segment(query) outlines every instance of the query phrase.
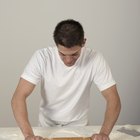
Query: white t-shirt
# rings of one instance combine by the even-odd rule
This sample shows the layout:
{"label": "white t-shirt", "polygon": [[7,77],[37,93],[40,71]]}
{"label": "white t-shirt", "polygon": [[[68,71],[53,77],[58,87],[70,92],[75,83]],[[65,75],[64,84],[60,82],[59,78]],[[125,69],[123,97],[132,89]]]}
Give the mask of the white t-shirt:
{"label": "white t-shirt", "polygon": [[115,82],[112,76],[110,69],[108,65],[101,54],[91,49],[92,48],[83,47],[80,56],[74,65],[70,67],[66,66],[61,59],[58,53],[57,47],[48,47],[36,51],[30,60],[25,69],[21,77],[30,82],[36,85],[39,82],[41,82],[41,95],[42,97],[40,107],[39,116],[39,120],[40,126],[48,126],[47,122],[53,121],[57,124],[58,123],[66,124],[72,122],[81,121],[81,125],[86,125],[88,118],[87,113],[88,115],[89,103],[90,89],[93,82],[96,84],[100,91],[104,90],[110,87],[115,84]]}

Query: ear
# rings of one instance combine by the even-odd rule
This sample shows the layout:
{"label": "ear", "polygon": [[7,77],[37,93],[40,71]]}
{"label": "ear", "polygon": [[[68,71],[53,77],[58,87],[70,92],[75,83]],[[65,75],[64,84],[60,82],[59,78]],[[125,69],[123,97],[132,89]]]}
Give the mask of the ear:
{"label": "ear", "polygon": [[87,39],[85,37],[83,41],[82,47],[84,47],[85,44]]}

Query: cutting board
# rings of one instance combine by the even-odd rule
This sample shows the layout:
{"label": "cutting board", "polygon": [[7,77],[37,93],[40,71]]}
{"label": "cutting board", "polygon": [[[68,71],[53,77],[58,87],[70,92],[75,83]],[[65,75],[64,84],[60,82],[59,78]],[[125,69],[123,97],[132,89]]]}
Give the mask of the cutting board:
{"label": "cutting board", "polygon": [[[64,137],[60,138],[51,138],[51,140],[91,140],[91,138],[89,137]],[[49,140],[47,138],[44,140]]]}

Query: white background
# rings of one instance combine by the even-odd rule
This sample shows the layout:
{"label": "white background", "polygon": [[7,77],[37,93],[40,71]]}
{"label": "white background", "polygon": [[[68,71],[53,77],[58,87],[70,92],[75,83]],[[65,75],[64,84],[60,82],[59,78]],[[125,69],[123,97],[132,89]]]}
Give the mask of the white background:
{"label": "white background", "polygon": [[[70,18],[80,21],[84,28],[87,41],[87,46],[103,53],[112,70],[113,74],[118,86],[118,90],[122,101],[122,110],[117,124],[140,124],[140,52],[140,0],[0,0],[0,127],[5,126],[17,126],[13,116],[11,108],[11,98],[16,87],[20,76],[26,64],[35,50],[49,46],[54,45],[52,36],[54,28],[59,21]],[[105,109],[105,102],[97,88],[93,85],[91,92],[91,106],[89,115],[90,123],[94,125],[102,123]],[[38,108],[40,97],[38,85],[33,94],[28,98],[29,115],[32,126],[37,126],[38,114]]]}

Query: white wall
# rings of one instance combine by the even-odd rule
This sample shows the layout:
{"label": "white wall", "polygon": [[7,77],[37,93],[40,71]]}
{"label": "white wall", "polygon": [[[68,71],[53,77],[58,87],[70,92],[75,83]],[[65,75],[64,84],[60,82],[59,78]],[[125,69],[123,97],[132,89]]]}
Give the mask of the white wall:
{"label": "white wall", "polygon": [[[80,21],[85,29],[87,40],[87,46],[94,48],[103,53],[111,68],[117,83],[122,103],[122,109],[121,114],[117,123],[120,124],[140,124],[140,73],[139,75],[140,69],[140,0],[68,0],[0,0],[0,113],[0,126],[15,126],[16,124],[11,109],[10,100],[18,82],[20,76],[26,64],[35,50],[54,44],[52,37],[53,30],[57,23],[63,19],[73,18]],[[100,124],[102,123],[105,106],[104,100],[95,86],[93,86],[91,92],[90,124]],[[40,96],[39,93],[39,85],[29,99],[28,98],[29,113],[32,125],[36,127],[38,116],[38,108]]]}

